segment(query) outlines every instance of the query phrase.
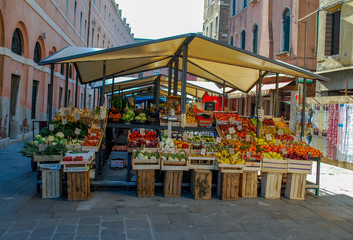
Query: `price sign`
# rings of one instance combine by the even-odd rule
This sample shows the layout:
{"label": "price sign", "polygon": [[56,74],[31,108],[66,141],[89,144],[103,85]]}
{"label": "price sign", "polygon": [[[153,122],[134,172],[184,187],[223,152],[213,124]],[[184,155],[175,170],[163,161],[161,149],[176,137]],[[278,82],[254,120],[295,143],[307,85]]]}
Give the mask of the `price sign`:
{"label": "price sign", "polygon": [[46,144],[39,144],[38,147],[39,147],[39,151],[44,151],[46,147]]}
{"label": "price sign", "polygon": [[232,137],[229,133],[226,137],[227,140],[231,140],[232,138]]}
{"label": "price sign", "polygon": [[251,138],[250,140],[250,135],[246,135],[246,142],[250,142]]}
{"label": "price sign", "polygon": [[261,126],[259,131],[260,135],[264,135],[264,130]]}
{"label": "price sign", "polygon": [[237,127],[238,131],[242,131],[242,125],[237,125]]}
{"label": "price sign", "polygon": [[229,148],[229,153],[232,155],[236,154],[234,152],[234,148]]}
{"label": "price sign", "polygon": [[64,118],[62,120],[62,125],[66,125],[67,124],[67,120],[68,119]]}
{"label": "price sign", "polygon": [[252,152],[248,151],[247,150],[246,155],[248,158],[251,158],[251,153]]}
{"label": "price sign", "polygon": [[279,144],[279,139],[275,139],[275,146],[278,146]]}
{"label": "price sign", "polygon": [[221,137],[217,137],[216,139],[217,143],[221,143],[222,139]]}
{"label": "price sign", "polygon": [[145,135],[145,128],[140,128],[140,133],[141,135]]}
{"label": "price sign", "polygon": [[283,135],[283,129],[278,129],[278,135]]}
{"label": "price sign", "polygon": [[229,124],[232,125],[234,124],[234,118],[229,118]]}
{"label": "price sign", "polygon": [[270,134],[266,134],[266,139],[267,141],[271,141],[272,140],[272,136]]}
{"label": "price sign", "polygon": [[282,148],[282,153],[286,155],[287,154],[287,150],[284,148]]}
{"label": "price sign", "polygon": [[232,134],[233,133],[235,133],[235,131],[234,127],[230,127],[232,128],[229,128],[229,132]]}
{"label": "price sign", "polygon": [[80,114],[79,113],[75,113],[74,116],[74,117],[77,122],[80,118]]}
{"label": "price sign", "polygon": [[204,148],[202,148],[201,153],[201,155],[205,155],[206,153],[206,149]]}
{"label": "price sign", "polygon": [[49,129],[50,131],[54,131],[54,124],[49,124]]}
{"label": "price sign", "polygon": [[78,135],[80,134],[81,130],[81,129],[76,128],[75,130],[75,134]]}

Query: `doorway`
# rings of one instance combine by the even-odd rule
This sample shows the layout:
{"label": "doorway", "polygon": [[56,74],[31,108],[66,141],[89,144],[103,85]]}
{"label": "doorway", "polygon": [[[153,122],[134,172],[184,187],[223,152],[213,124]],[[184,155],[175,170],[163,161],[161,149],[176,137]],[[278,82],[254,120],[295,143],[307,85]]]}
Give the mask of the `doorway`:
{"label": "doorway", "polygon": [[20,76],[14,75],[11,76],[11,81],[10,110],[9,123],[10,121],[9,128],[9,137],[13,139],[18,137],[19,131],[19,120],[16,116],[18,101],[18,93],[20,81]]}

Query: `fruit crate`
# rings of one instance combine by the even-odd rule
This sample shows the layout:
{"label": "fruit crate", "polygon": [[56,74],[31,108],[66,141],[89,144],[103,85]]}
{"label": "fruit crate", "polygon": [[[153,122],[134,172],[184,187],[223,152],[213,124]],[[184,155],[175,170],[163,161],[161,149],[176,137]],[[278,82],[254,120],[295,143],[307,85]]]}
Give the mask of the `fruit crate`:
{"label": "fruit crate", "polygon": [[216,157],[214,156],[206,155],[202,155],[201,152],[203,150],[190,150],[190,154],[197,154],[197,156],[195,156],[189,155],[188,159],[189,163],[189,169],[197,169],[212,170],[216,170]]}
{"label": "fruit crate", "polygon": [[275,173],[287,173],[288,165],[288,163],[287,159],[277,159],[263,158],[262,162],[262,166],[261,170],[262,172]]}
{"label": "fruit crate", "polygon": [[312,170],[312,161],[310,160],[301,160],[291,159],[287,159],[288,163],[288,168],[287,172],[290,173],[308,174],[311,174]]}
{"label": "fruit crate", "polygon": [[162,160],[161,158],[161,168],[159,168],[163,171],[172,170],[176,170],[187,171],[189,169],[188,166],[188,161],[174,161]]}
{"label": "fruit crate", "polygon": [[212,127],[213,122],[212,118],[212,114],[206,113],[197,113],[197,118],[199,127]]}
{"label": "fruit crate", "polygon": [[245,159],[245,166],[243,170],[246,171],[261,171],[262,165],[262,160],[258,159]]}
{"label": "fruit crate", "polygon": [[59,155],[36,155],[34,152],[33,157],[34,162],[58,162],[62,160],[63,156]]}
{"label": "fruit crate", "polygon": [[228,164],[217,162],[217,168],[220,173],[242,173],[245,166],[246,165],[240,164]]}
{"label": "fruit crate", "polygon": [[[132,169],[136,170],[153,169],[160,169],[160,160],[159,158],[155,159],[139,159],[135,157],[135,154],[132,154]],[[159,150],[157,149],[152,150],[155,152],[156,152]],[[134,150],[133,153],[137,151],[135,150]]]}

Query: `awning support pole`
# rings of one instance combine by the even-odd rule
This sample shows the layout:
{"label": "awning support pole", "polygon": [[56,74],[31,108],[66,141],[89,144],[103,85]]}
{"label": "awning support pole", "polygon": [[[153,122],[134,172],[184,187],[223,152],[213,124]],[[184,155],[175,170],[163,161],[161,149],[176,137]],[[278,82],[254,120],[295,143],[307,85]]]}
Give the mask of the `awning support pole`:
{"label": "awning support pole", "polygon": [[225,97],[225,81],[223,81],[223,91],[222,106],[222,111],[224,111]]}
{"label": "awning support pole", "polygon": [[51,68],[50,83],[49,96],[49,100],[48,105],[49,103],[48,116],[48,122],[51,123],[52,119],[52,110],[53,94],[53,89],[54,73],[54,64],[51,64]]}
{"label": "awning support pole", "polygon": [[114,91],[115,79],[115,75],[113,75],[112,86],[111,94],[113,98],[114,96]]}
{"label": "awning support pole", "polygon": [[159,111],[160,97],[160,76],[158,76],[157,81],[157,88],[155,89],[156,93],[156,116],[158,119],[159,115]]}
{"label": "awning support pole", "polygon": [[276,84],[275,97],[273,109],[273,116],[276,117],[278,116],[278,109],[277,109],[279,104],[278,102],[279,86],[279,75],[280,74],[276,73]]}
{"label": "awning support pole", "polygon": [[257,107],[257,131],[256,135],[258,139],[259,138],[260,128],[260,121],[258,115],[259,111],[261,108],[261,93],[262,77],[263,77],[261,73],[261,69],[259,72],[258,92]]}
{"label": "awning support pole", "polygon": [[102,79],[103,83],[101,89],[100,104],[100,106],[103,106],[104,104],[104,90],[105,86],[106,74],[106,62],[104,59],[103,64],[103,81]]}
{"label": "awning support pole", "polygon": [[301,132],[301,140],[304,141],[304,137],[305,133],[304,135],[305,125],[305,114],[306,98],[306,93],[307,89],[306,85],[307,81],[305,77],[304,79],[303,86],[303,94],[302,111],[302,116],[301,123],[302,121]]}
{"label": "awning support pole", "polygon": [[168,80],[168,96],[171,96],[172,82],[172,69],[173,71],[172,67],[172,64],[169,65]]}
{"label": "awning support pole", "polygon": [[79,85],[78,81],[78,77],[79,79],[78,74],[76,74],[76,78],[75,91],[75,106],[77,109],[78,103],[78,83]]}
{"label": "awning support pole", "polygon": [[[95,103],[96,97],[96,91],[97,90],[93,89],[93,104],[92,108],[94,109],[95,108],[95,104],[97,103]],[[75,104],[76,106],[76,103]]]}
{"label": "awning support pole", "polygon": [[174,65],[174,81],[173,92],[173,96],[177,96],[178,86],[178,82],[179,76],[178,78],[179,70],[179,57],[176,57]]}
{"label": "awning support pole", "polygon": [[187,70],[188,46],[186,43],[183,47],[183,60],[182,73],[182,77],[181,82],[182,80],[181,89],[181,113],[185,113],[186,103],[186,86],[187,74]]}
{"label": "awning support pole", "polygon": [[85,84],[84,93],[84,98],[83,102],[84,100],[83,107],[83,108],[86,107],[86,103],[87,103],[86,99],[87,91],[87,84]]}
{"label": "awning support pole", "polygon": [[[64,93],[65,98],[64,103],[64,107],[68,107],[68,90],[69,74],[69,65],[67,62],[66,66],[66,70],[65,83],[65,95]],[[60,102],[59,105],[60,107]]]}

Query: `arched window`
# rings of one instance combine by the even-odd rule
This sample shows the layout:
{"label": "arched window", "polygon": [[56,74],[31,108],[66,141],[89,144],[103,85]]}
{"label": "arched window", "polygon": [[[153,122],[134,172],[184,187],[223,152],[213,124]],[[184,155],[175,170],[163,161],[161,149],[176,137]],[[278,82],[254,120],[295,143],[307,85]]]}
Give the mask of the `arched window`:
{"label": "arched window", "polygon": [[243,49],[245,49],[246,45],[246,34],[245,30],[242,30],[241,35],[241,42],[240,47]]}
{"label": "arched window", "polygon": [[230,38],[230,45],[234,46],[234,37],[232,35]]}
{"label": "arched window", "polygon": [[35,46],[34,51],[33,59],[35,63],[38,63],[42,58],[41,47],[39,43],[40,42],[36,42]]}
{"label": "arched window", "polygon": [[60,71],[61,75],[65,75],[64,74],[65,65],[64,64],[60,64]]}
{"label": "arched window", "polygon": [[72,68],[70,64],[69,66],[69,78],[73,79],[72,76]]}
{"label": "arched window", "polygon": [[246,8],[247,6],[247,0],[243,0],[243,8]]}
{"label": "arched window", "polygon": [[258,26],[256,23],[253,28],[253,52],[257,54],[258,52]]}
{"label": "arched window", "polygon": [[16,28],[14,31],[12,39],[12,43],[11,48],[12,52],[21,56],[23,55],[23,39],[21,31],[19,28]]}
{"label": "arched window", "polygon": [[282,51],[289,51],[290,49],[290,19],[291,21],[290,14],[290,10],[287,8],[285,8],[282,15],[282,34]]}
{"label": "arched window", "polygon": [[236,7],[237,1],[236,0],[232,0],[232,15],[233,17],[236,13]]}
{"label": "arched window", "polygon": [[75,29],[76,27],[76,22],[77,8],[77,1],[75,1],[74,6],[74,20],[73,25]]}

